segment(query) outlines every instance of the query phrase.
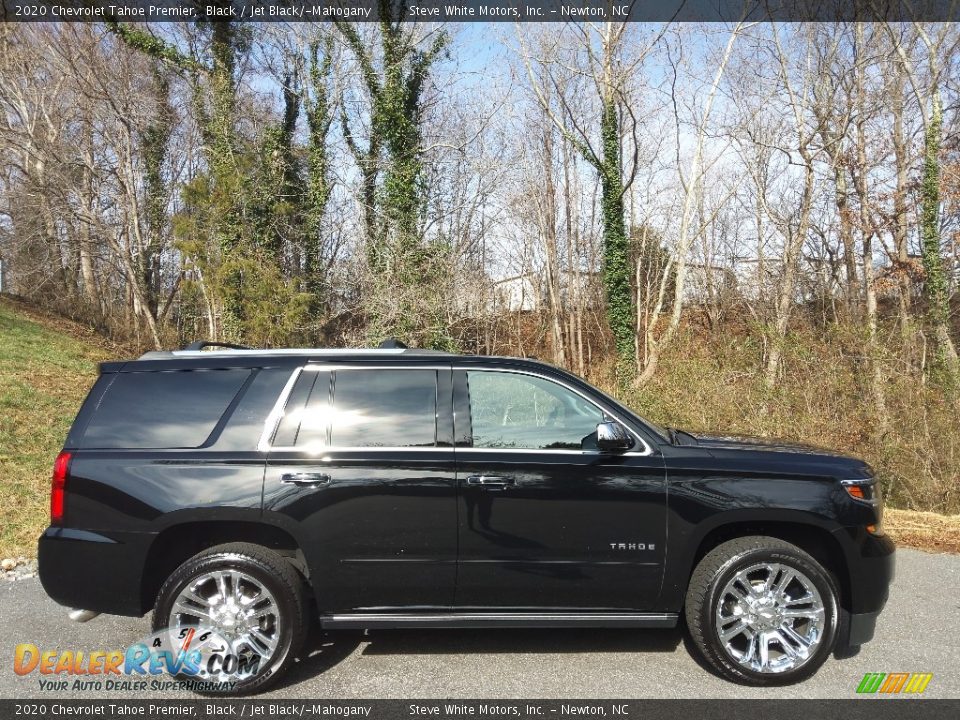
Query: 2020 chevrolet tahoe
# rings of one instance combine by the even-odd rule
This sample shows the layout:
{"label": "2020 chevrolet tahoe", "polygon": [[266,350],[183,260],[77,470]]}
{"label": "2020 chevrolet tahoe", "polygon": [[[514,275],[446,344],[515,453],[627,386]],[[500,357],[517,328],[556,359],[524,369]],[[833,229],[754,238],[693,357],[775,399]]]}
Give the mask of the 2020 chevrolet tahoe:
{"label": "2020 chevrolet tahoe", "polygon": [[51,524],[39,541],[40,578],[47,593],[59,603],[81,610],[138,616],[153,610],[153,631],[197,635],[191,651],[234,654],[234,662],[199,663],[200,675],[225,683],[222,692],[252,693],[272,683],[300,652],[309,623],[318,619],[322,628],[475,627],[672,627],[684,619],[698,653],[723,677],[749,685],[796,683],[814,673],[833,650],[870,640],[894,573],[894,545],[882,530],[882,497],[868,464],[825,450],[739,438],[698,435],[655,426],[582,380],[560,369],[529,359],[466,356],[398,348],[369,350],[193,350],[148,353],[136,361],[104,363],[56,461],[51,492]]}

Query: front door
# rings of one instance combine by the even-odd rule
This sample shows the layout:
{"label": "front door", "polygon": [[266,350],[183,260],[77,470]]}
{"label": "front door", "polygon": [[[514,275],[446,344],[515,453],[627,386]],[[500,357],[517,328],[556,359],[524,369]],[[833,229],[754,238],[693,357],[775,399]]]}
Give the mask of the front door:
{"label": "front door", "polygon": [[456,490],[452,441],[450,367],[411,365],[407,368],[366,366],[342,367],[307,366],[293,383],[270,445],[264,484],[264,512],[270,521],[291,529],[304,551],[320,614],[342,611],[367,611],[395,609],[449,609],[452,604],[456,569]]}
{"label": "front door", "polygon": [[459,500],[459,562],[455,604],[458,610],[651,610],[659,594],[665,554],[665,469],[662,456],[637,435],[634,449],[624,453],[604,453],[596,447],[596,425],[609,417],[609,409],[557,380],[523,371],[479,369],[454,372]]}

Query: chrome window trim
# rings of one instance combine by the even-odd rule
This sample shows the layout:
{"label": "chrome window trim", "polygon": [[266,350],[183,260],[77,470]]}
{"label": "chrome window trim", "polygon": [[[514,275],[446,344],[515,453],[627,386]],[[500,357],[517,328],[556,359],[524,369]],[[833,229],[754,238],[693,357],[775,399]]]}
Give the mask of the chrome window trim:
{"label": "chrome window trim", "polygon": [[[462,370],[466,372],[500,372],[530,376],[556,384],[574,393],[606,415],[619,422],[643,449],[617,453],[617,456],[642,457],[653,455],[653,448],[619,416],[601,405],[578,389],[563,381],[540,373],[520,368],[494,367],[453,367],[449,364],[422,365],[413,363],[400,365],[394,364],[343,364],[309,363],[294,370],[279,396],[265,422],[257,448],[261,452],[309,452],[306,447],[286,446],[273,446],[269,443],[284,415],[284,409],[295,384],[302,372],[319,372],[345,370]],[[445,452],[456,451],[488,453],[564,454],[587,455],[608,455],[600,451],[568,449],[518,448],[485,448],[444,446],[422,447],[404,447],[369,446],[355,447],[325,446],[316,450],[315,455],[337,452],[396,452],[400,451],[419,452]]]}
{"label": "chrome window trim", "polygon": [[258,452],[269,452],[271,449],[270,440],[275,433],[280,422],[284,415],[284,409],[290,394],[296,382],[304,370],[302,366],[292,371],[291,375],[274,404],[264,423],[264,427],[257,445]]}
{"label": "chrome window trim", "polygon": [[[309,363],[294,370],[280,394],[265,422],[257,448],[258,452],[296,452],[311,453],[307,446],[273,446],[270,441],[285,414],[285,408],[293,388],[303,372],[331,372],[353,370],[426,370],[431,371],[450,370],[450,365],[422,365],[413,363],[401,365],[375,364],[331,364]],[[418,452],[443,450],[452,451],[452,447],[433,446],[429,447],[408,447],[366,446],[350,447],[324,446],[317,449],[314,455],[335,451],[413,451]]]}
{"label": "chrome window trim", "polygon": [[[485,367],[456,367],[457,370],[480,372],[498,372],[525,375],[551,382],[568,390],[579,396],[589,404],[600,410],[604,415],[612,418],[624,427],[631,436],[643,447],[642,451],[633,450],[617,454],[623,456],[648,456],[653,454],[653,448],[615,413],[603,407],[594,400],[578,389],[563,381],[543,374],[521,368]],[[473,451],[509,452],[511,451],[524,452],[573,453],[582,454],[607,454],[594,451],[567,449],[486,448],[467,447],[458,449]]]}
{"label": "chrome window trim", "polygon": [[171,356],[179,358],[214,357],[260,357],[283,356],[313,356],[320,357],[329,356],[333,357],[349,355],[364,356],[386,356],[399,355],[405,352],[405,349],[335,349],[285,348],[277,349],[228,349],[212,351],[204,350],[179,350],[169,351]]}

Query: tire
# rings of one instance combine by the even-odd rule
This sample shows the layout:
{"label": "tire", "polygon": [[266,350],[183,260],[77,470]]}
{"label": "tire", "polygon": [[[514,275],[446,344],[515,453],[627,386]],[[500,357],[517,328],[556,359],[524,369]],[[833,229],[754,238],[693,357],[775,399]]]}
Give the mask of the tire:
{"label": "tire", "polygon": [[[700,562],[692,574],[686,597],[685,612],[687,624],[694,646],[706,662],[723,677],[739,684],[758,686],[781,686],[799,682],[813,675],[830,655],[837,640],[840,613],[837,584],[833,576],[812,557],[797,546],[773,537],[751,536],[728,541],[711,550]],[[767,647],[765,663],[762,648]]]}
{"label": "tire", "polygon": [[[197,630],[189,635],[196,639],[191,647],[205,653],[199,675],[179,674],[176,679],[203,683],[198,692],[209,695],[247,695],[261,692],[278,680],[300,652],[309,627],[303,581],[294,568],[276,553],[255,544],[233,543],[213,547],[192,557],[176,569],[161,587],[152,620],[153,632],[166,634],[174,643],[194,626]],[[220,666],[234,663],[225,659],[229,653],[244,660],[237,674],[225,672]],[[207,664],[219,648],[220,660]],[[193,598],[209,599],[203,614],[204,605]],[[195,607],[199,615],[190,614]]]}

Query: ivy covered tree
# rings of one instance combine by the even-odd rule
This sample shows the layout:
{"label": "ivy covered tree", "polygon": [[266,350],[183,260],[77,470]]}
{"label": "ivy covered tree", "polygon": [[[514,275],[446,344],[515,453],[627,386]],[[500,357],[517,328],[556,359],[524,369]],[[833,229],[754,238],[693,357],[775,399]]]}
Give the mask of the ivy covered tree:
{"label": "ivy covered tree", "polygon": [[419,344],[445,348],[453,346],[443,315],[446,299],[441,289],[448,255],[443,244],[428,241],[423,232],[426,209],[423,164],[423,113],[425,84],[433,66],[448,44],[448,35],[442,30],[433,31],[431,39],[421,38],[418,25],[403,22],[404,9],[387,0],[382,0],[375,42],[369,42],[352,23],[337,23],[338,31],[357,62],[369,105],[363,112],[369,119],[369,131],[365,144],[345,110],[341,115],[342,130],[362,176],[367,263],[370,272],[365,309],[369,317],[368,334],[372,342],[391,335]]}
{"label": "ivy covered tree", "polygon": [[[198,43],[191,43],[189,52],[137,26],[111,22],[107,26],[127,44],[153,59],[161,67],[181,73],[190,87],[206,167],[181,188],[182,209],[173,220],[172,227],[187,268],[187,285],[196,284],[208,319],[208,332],[215,338],[256,343],[282,343],[309,324],[310,312],[318,307],[313,295],[320,290],[316,277],[319,252],[319,221],[326,204],[309,191],[317,172],[326,177],[325,151],[326,132],[318,129],[314,105],[307,153],[311,159],[304,173],[295,139],[303,99],[297,72],[290,72],[281,84],[283,109],[278,120],[267,127],[259,138],[247,136],[240,130],[237,68],[252,46],[252,28],[235,22],[199,20],[197,24]],[[144,140],[147,151],[147,181],[157,202],[167,194],[160,193],[162,152],[169,134],[162,113]],[[314,279],[298,283],[299,268],[290,267],[292,259],[305,266],[305,274]],[[147,216],[157,216],[151,204]],[[320,102],[330,104],[326,93]]]}

